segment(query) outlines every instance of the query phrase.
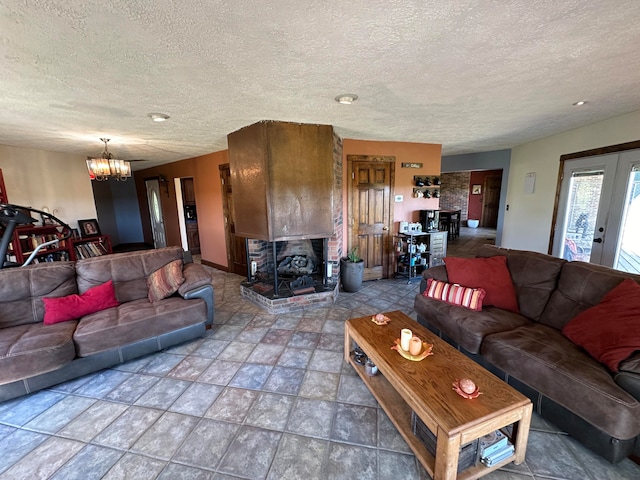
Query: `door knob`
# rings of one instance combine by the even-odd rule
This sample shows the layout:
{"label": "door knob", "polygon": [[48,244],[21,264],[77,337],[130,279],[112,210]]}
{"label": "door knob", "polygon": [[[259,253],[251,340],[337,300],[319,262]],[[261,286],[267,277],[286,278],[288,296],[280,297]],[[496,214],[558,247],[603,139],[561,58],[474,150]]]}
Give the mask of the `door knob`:
{"label": "door knob", "polygon": [[595,238],[594,237],[593,242],[598,243],[602,243],[603,241],[603,239],[601,238]]}
{"label": "door knob", "polygon": [[387,226],[385,226],[381,229],[384,231],[388,231],[389,229],[389,227]]}

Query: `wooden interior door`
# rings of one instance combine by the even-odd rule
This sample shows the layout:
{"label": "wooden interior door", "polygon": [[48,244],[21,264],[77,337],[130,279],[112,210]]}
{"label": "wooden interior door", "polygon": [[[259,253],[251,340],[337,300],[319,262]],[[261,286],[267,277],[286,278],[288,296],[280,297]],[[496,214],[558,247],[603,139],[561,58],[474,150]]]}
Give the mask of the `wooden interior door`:
{"label": "wooden interior door", "polygon": [[501,187],[502,177],[498,175],[490,175],[485,178],[483,189],[483,201],[481,221],[479,226],[487,228],[497,228],[497,223],[499,206]]}
{"label": "wooden interior door", "polygon": [[228,263],[228,268],[230,272],[240,275],[247,276],[248,272],[246,244],[246,238],[235,234],[235,217],[229,164],[224,164],[219,166],[222,187],[223,205],[223,212],[225,223],[225,233]]}
{"label": "wooden interior door", "polygon": [[349,252],[354,246],[358,246],[358,255],[364,259],[365,267],[363,279],[368,280],[380,279],[389,277],[390,254],[390,237],[392,217],[392,205],[391,201],[395,164],[395,157],[365,156],[352,156],[347,156],[350,177],[348,233],[349,243],[346,247]]}

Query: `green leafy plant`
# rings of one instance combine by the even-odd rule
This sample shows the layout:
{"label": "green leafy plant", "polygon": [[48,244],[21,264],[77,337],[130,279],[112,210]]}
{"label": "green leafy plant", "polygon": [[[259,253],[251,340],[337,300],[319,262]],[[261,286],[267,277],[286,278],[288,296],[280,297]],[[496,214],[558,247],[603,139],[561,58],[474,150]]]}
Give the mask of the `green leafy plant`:
{"label": "green leafy plant", "polygon": [[358,246],[356,246],[348,253],[347,258],[349,262],[356,263],[362,261],[362,258],[358,256],[357,252],[358,248]]}

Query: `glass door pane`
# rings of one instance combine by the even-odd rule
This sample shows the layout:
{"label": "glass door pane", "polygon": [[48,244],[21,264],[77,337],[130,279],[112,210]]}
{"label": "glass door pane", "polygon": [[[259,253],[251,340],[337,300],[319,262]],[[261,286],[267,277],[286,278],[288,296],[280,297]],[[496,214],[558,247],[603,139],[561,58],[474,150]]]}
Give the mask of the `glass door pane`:
{"label": "glass door pane", "polygon": [[562,234],[563,243],[562,258],[569,260],[589,262],[591,258],[592,246],[594,239],[595,230],[603,184],[604,170],[573,172],[570,179],[566,212],[566,217]]}
{"label": "glass door pane", "polygon": [[626,200],[623,209],[623,213],[621,227],[621,232],[618,238],[614,268],[632,273],[640,274],[640,165],[634,165],[628,179]]}

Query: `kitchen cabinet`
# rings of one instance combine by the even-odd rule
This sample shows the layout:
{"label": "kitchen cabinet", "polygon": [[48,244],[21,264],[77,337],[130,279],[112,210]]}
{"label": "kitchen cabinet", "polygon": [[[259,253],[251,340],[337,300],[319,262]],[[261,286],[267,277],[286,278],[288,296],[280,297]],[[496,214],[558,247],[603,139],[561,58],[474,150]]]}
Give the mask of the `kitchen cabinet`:
{"label": "kitchen cabinet", "polygon": [[183,201],[184,205],[196,205],[195,194],[194,183],[193,178],[181,178],[181,184],[183,197]]}
{"label": "kitchen cabinet", "polygon": [[198,226],[198,222],[187,222],[186,227],[187,239],[189,250],[192,254],[200,254],[200,244]]}
{"label": "kitchen cabinet", "polygon": [[439,231],[435,232],[423,232],[401,233],[394,236],[394,242],[396,266],[395,278],[404,277],[408,279],[408,283],[421,278],[421,274],[425,269],[444,264],[443,260],[446,255],[447,239],[447,231]]}

